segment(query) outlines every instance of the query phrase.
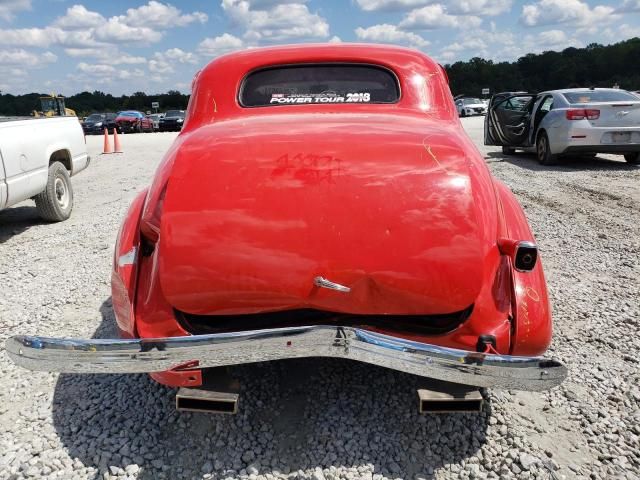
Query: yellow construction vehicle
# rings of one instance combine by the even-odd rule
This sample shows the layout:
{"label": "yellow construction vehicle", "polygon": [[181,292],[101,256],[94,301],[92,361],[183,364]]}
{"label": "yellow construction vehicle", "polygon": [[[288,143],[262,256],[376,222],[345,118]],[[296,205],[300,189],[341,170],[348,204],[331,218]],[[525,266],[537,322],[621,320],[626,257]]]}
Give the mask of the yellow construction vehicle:
{"label": "yellow construction vehicle", "polygon": [[43,116],[47,117],[60,116],[76,116],[76,112],[73,110],[65,107],[65,97],[61,95],[57,95],[53,93],[49,96],[40,97],[41,105],[41,111],[34,111],[33,114],[35,117],[39,117]]}

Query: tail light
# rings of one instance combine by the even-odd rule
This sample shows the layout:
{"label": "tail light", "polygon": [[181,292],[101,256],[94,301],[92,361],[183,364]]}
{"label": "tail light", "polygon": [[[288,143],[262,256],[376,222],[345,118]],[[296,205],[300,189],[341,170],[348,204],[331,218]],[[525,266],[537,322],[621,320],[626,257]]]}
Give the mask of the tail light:
{"label": "tail light", "polygon": [[566,109],[566,118],[569,120],[581,120],[585,119],[592,120],[598,119],[600,115],[600,110],[596,109]]}
{"label": "tail light", "polygon": [[529,241],[519,241],[507,239],[500,239],[498,242],[498,247],[501,253],[508,256],[512,259],[512,263],[516,270],[523,272],[528,272],[533,270],[537,262],[538,253],[536,245]]}

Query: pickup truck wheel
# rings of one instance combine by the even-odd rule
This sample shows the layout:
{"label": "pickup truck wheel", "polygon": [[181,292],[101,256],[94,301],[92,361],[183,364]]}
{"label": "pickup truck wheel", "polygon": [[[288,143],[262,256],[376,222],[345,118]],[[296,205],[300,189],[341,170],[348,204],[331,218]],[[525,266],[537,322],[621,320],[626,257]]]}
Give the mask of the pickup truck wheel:
{"label": "pickup truck wheel", "polygon": [[550,149],[548,137],[546,132],[541,132],[538,137],[536,144],[536,148],[537,158],[540,164],[547,166],[555,164],[557,161],[557,155],[551,154]]}
{"label": "pickup truck wheel", "polygon": [[624,154],[624,159],[625,157],[626,162],[631,164],[636,165],[640,164],[640,152],[636,152],[638,153],[630,153]]}
{"label": "pickup truck wheel", "polygon": [[514,155],[515,153],[515,149],[516,148],[503,146],[502,149],[502,153],[506,155]]}
{"label": "pickup truck wheel", "polygon": [[39,214],[44,220],[56,222],[65,220],[70,217],[73,206],[73,192],[69,174],[65,167],[59,162],[55,162],[49,167],[47,183],[45,190],[39,194],[35,196],[36,207]]}

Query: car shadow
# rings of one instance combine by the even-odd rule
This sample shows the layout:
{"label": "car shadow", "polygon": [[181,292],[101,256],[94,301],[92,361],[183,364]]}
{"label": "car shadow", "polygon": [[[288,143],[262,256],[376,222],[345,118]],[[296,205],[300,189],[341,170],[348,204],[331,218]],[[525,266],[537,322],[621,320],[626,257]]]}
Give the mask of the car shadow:
{"label": "car shadow", "polygon": [[[360,363],[336,359],[301,359],[231,367],[228,372],[241,384],[239,413],[233,416],[177,412],[174,407],[176,390],[158,384],[145,375],[89,375],[61,374],[54,389],[53,418],[56,431],[70,456],[97,470],[94,478],[99,479],[109,467],[125,468],[135,463],[140,467],[138,479],[189,478],[207,473],[235,477],[252,463],[261,474],[305,470],[308,478],[315,468],[345,467],[361,478],[367,471],[391,477],[413,478],[417,473],[432,479],[435,470],[445,465],[461,462],[476,454],[485,442],[491,406],[485,394],[485,410],[479,414],[418,415],[416,389],[422,380],[418,377]],[[116,331],[111,300],[107,299],[101,306],[102,322],[94,336],[100,338],[114,337]]]}
{"label": "car shadow", "polygon": [[593,157],[583,156],[564,156],[559,159],[556,164],[547,166],[539,164],[535,155],[536,154],[520,152],[510,155],[506,155],[498,151],[493,151],[485,154],[485,158],[488,163],[494,163],[505,162],[523,168],[534,171],[634,171],[640,167],[628,163],[620,156],[620,160],[614,160],[597,156]]}
{"label": "car shadow", "polygon": [[35,206],[19,206],[0,211],[0,245],[13,237],[22,233],[34,226],[40,225],[48,223],[39,216]]}

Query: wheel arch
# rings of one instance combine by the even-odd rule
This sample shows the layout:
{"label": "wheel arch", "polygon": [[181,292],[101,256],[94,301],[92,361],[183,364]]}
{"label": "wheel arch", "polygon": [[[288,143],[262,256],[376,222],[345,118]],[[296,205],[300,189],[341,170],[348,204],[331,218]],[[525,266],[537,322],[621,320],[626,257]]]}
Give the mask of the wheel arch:
{"label": "wheel arch", "polygon": [[50,166],[56,162],[60,162],[66,168],[70,175],[72,174],[73,166],[72,160],[72,156],[70,150],[67,146],[58,145],[50,147],[47,157],[48,157],[48,166]]}

